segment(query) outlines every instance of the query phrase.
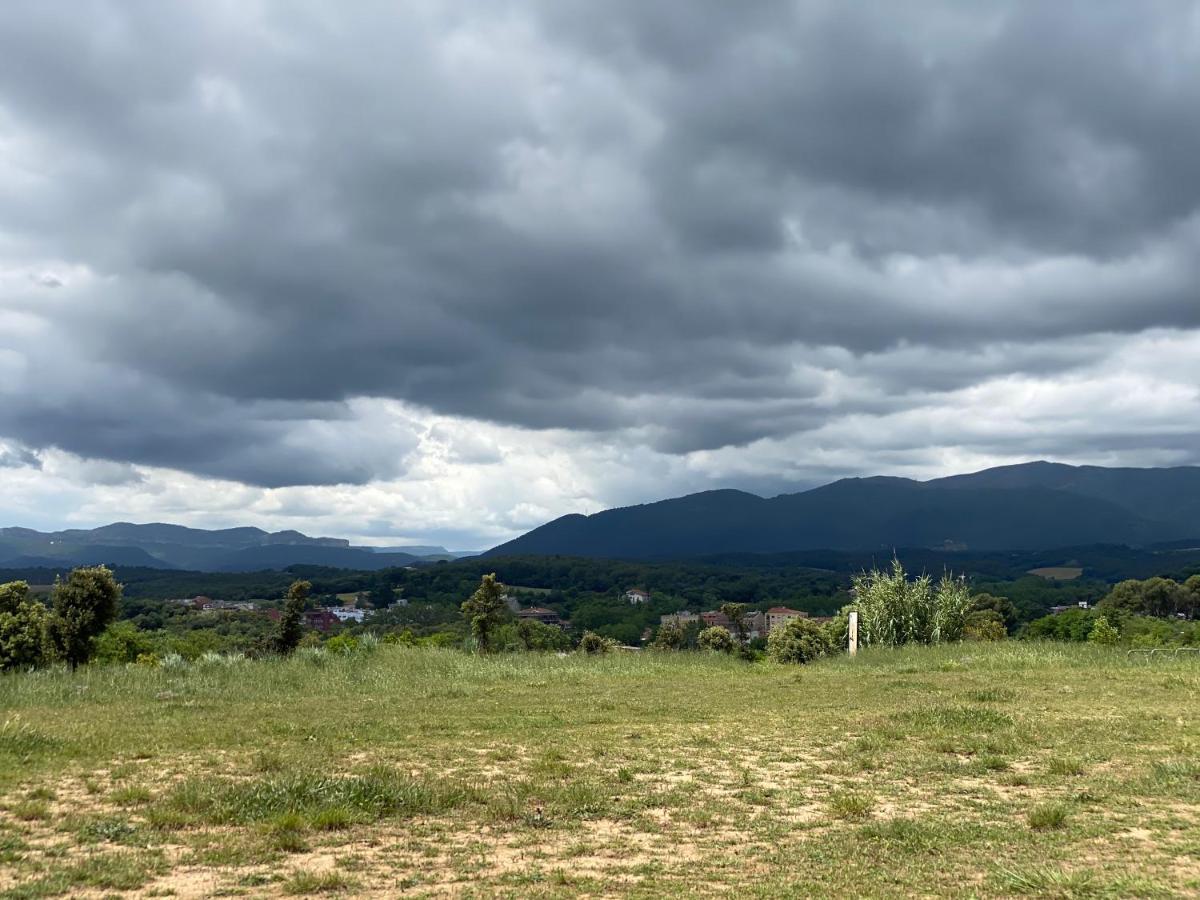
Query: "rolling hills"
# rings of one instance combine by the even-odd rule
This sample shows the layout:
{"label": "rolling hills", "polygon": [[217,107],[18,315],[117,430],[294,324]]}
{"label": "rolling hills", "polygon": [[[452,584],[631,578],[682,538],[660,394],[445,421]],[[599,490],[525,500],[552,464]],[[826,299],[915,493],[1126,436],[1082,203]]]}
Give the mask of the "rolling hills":
{"label": "rolling hills", "polygon": [[100,564],[218,572],[238,572],[280,569],[296,564],[317,565],[364,570],[378,570],[443,556],[434,553],[429,557],[403,552],[376,552],[371,548],[353,547],[344,539],[308,536],[296,531],[269,532],[251,527],[209,530],[159,523],[144,524],[117,523],[93,529],[73,529],[46,533],[24,528],[0,528],[0,566],[8,568],[49,567]]}

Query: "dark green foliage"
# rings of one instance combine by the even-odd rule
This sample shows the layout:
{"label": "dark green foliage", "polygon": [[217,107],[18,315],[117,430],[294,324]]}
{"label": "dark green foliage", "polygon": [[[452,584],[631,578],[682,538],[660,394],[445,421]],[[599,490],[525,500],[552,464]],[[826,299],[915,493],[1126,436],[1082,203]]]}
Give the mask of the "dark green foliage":
{"label": "dark green foliage", "polygon": [[56,582],[52,592],[52,608],[46,628],[47,637],[55,655],[69,664],[72,670],[89,660],[94,650],[95,640],[116,616],[121,595],[121,588],[108,568],[104,566],[78,568],[72,571],[66,580]]}
{"label": "dark green foliage", "polygon": [[772,630],[768,638],[768,653],[776,662],[801,664],[810,662],[832,652],[834,648],[826,630],[821,626],[803,618],[794,618]]}
{"label": "dark green foliage", "polygon": [[43,605],[30,597],[28,584],[24,580],[0,585],[0,671],[36,667],[44,661],[46,650],[46,629],[47,611]]}
{"label": "dark green foliage", "polygon": [[311,582],[304,580],[295,580],[288,590],[275,644],[276,651],[287,656],[298,647],[304,632],[303,617],[311,587]]}
{"label": "dark green foliage", "polygon": [[461,609],[478,649],[483,652],[492,652],[495,648],[495,638],[497,630],[511,617],[511,612],[506,604],[503,585],[497,581],[495,572],[483,576],[479,586],[468,600],[463,602]]}
{"label": "dark green foliage", "polygon": [[527,651],[561,651],[569,649],[571,641],[568,635],[560,628],[534,620],[521,620],[516,627],[516,633],[522,648]]}
{"label": "dark green foliage", "polygon": [[993,612],[1006,631],[1011,631],[1017,624],[1019,620],[1018,611],[1010,599],[1004,596],[996,596],[986,592],[973,595],[971,612]]}

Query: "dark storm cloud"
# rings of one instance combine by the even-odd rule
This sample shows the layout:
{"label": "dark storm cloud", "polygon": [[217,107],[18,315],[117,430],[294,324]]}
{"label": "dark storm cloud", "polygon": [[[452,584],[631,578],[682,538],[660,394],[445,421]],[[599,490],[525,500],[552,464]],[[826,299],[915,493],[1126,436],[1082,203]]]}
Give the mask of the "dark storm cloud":
{"label": "dark storm cloud", "polygon": [[1056,375],[1099,362],[1121,334],[1199,327],[1200,223],[1200,13],[1196,4],[1097,2],[866,3],[782,2],[406,4],[144,3],[9,2],[0,10],[0,220],[14,249],[0,241],[0,260],[37,272],[8,308],[48,321],[56,355],[0,333],[0,350],[24,355],[21,388],[0,396],[0,435],[93,457],[167,466],[264,485],[367,481],[401,473],[416,433],[371,419],[354,398],[393,398],[440,412],[522,425],[632,434],[661,451],[678,453],[812,431],[838,415],[883,415],[1004,374]]}

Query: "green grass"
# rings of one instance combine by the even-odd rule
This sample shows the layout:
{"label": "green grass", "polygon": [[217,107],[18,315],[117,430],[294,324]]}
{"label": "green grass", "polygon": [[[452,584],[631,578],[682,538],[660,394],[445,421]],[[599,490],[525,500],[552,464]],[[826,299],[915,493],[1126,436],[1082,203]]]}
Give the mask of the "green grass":
{"label": "green grass", "polygon": [[177,668],[114,667],[0,677],[0,898],[142,891],[146,896],[187,892],[176,880],[201,871],[216,894],[250,896],[410,892],[518,896],[741,894],[752,896],[1172,896],[1200,892],[1200,721],[1200,659],[1129,660],[1119,651],[1089,646],[1015,643],[866,652],[797,669],[702,654],[473,657],[453,651],[388,647],[369,653]]}

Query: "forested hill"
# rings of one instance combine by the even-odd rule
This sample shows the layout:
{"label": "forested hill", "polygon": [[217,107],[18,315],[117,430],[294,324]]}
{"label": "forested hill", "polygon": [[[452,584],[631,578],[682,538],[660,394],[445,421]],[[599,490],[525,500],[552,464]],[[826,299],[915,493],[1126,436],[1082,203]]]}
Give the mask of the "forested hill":
{"label": "forested hill", "polygon": [[1135,546],[1200,537],[1200,467],[1149,469],[1083,467],[1037,462],[922,482],[888,477],[844,479],[813,490],[766,499],[741,491],[719,490],[583,516],[569,514],[489,551],[487,555],[550,554],[618,558],[684,558],[723,553],[773,553],[815,549],[868,550],[892,547],[947,547],[977,550],[1035,550],[1086,544],[1122,544]]}

